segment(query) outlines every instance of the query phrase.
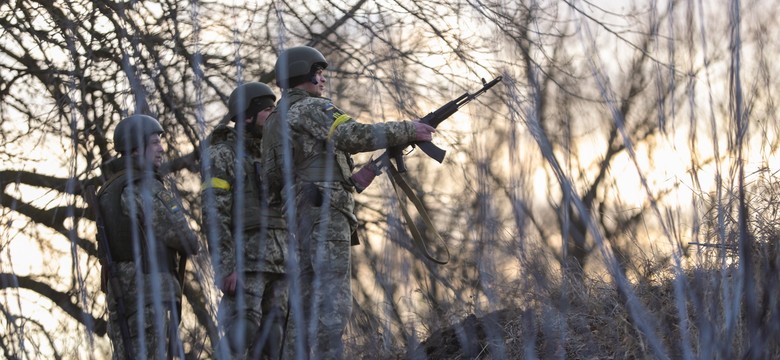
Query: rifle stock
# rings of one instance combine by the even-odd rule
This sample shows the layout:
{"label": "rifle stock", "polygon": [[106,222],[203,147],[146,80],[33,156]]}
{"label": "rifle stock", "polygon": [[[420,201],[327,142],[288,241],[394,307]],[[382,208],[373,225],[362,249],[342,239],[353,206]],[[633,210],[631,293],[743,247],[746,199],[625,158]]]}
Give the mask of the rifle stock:
{"label": "rifle stock", "polygon": [[[442,122],[454,114],[463,106],[476,98],[500,82],[503,78],[499,76],[489,82],[482,78],[483,87],[473,94],[467,92],[420,119],[420,122],[427,124],[435,128]],[[442,163],[447,152],[429,141],[418,141],[408,144],[399,146],[389,147],[385,153],[376,160],[384,159],[386,162],[390,157],[395,161],[397,170],[400,173],[406,172],[406,168],[403,158],[403,150],[408,146],[417,146],[428,156],[440,163]]]}
{"label": "rifle stock", "polygon": [[118,275],[110,251],[109,243],[107,238],[99,203],[96,194],[94,185],[89,185],[84,188],[83,194],[86,201],[93,214],[97,230],[96,236],[100,244],[105,250],[101,263],[108,269],[107,274],[109,284],[107,291],[111,291],[114,298],[117,304],[117,314],[119,318],[119,325],[123,343],[124,354],[126,359],[134,359],[132,348],[133,345],[126,316],[127,312],[124,302],[121,286],[118,280]]}

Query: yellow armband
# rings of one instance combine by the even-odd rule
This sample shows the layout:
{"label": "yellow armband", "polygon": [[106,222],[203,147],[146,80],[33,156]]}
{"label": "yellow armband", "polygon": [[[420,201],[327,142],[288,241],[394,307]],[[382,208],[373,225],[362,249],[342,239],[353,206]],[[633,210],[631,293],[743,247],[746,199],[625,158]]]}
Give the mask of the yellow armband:
{"label": "yellow armband", "polygon": [[228,191],[232,188],[229,182],[225,180],[219,178],[213,177],[208,181],[203,183],[202,188],[205,189],[209,188],[209,187],[217,189],[220,189]]}
{"label": "yellow armband", "polygon": [[329,141],[332,136],[332,135],[335,131],[336,127],[352,119],[349,115],[345,114],[341,114],[340,116],[336,117],[328,132],[328,139]]}

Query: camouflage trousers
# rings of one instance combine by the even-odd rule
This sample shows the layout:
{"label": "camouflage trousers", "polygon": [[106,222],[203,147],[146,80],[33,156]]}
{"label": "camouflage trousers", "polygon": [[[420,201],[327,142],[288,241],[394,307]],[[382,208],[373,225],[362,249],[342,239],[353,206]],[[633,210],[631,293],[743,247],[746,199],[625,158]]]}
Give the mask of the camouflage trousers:
{"label": "camouflage trousers", "polygon": [[[175,306],[163,303],[162,315],[151,303],[143,308],[143,320],[137,311],[126,319],[132,345],[129,355],[134,359],[166,359],[169,352],[175,357],[183,359],[183,347],[178,334],[178,319],[174,319],[178,314]],[[118,314],[115,310],[110,308],[108,326],[107,331],[113,346],[113,360],[126,360],[125,345]],[[144,333],[139,337],[139,328]],[[135,309],[126,309],[130,312]]]}
{"label": "camouflage trousers", "polygon": [[[299,246],[298,256],[300,272],[297,280],[301,290],[301,299],[291,299],[291,309],[302,309],[301,317],[293,313],[289,316],[285,349],[285,358],[290,359],[344,359],[344,348],[342,337],[352,310],[351,271],[351,226],[347,217],[340,212],[332,209],[323,217],[319,206],[300,209]],[[298,350],[302,347],[305,354],[300,354]]]}
{"label": "camouflage trousers", "polygon": [[220,357],[227,359],[278,359],[282,348],[283,334],[288,301],[287,294],[287,284],[285,274],[265,272],[246,272],[244,275],[242,291],[233,296],[223,295],[219,305],[219,315],[220,324],[225,333],[218,350]]}

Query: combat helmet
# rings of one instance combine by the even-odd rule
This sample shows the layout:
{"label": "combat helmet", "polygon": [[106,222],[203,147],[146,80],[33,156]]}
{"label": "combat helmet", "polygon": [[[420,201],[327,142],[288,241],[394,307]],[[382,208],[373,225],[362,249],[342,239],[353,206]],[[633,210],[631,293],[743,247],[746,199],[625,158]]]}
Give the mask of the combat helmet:
{"label": "combat helmet", "polygon": [[145,147],[150,135],[155,134],[160,134],[164,132],[163,128],[157,120],[151,116],[136,114],[127,117],[120,121],[116,127],[113,136],[114,148],[118,153],[123,154],[130,152],[135,149]]}
{"label": "combat helmet", "polygon": [[327,61],[320,51],[308,46],[297,46],[285,50],[277,59],[275,66],[275,71],[278,85],[283,88],[289,88],[311,79],[313,68],[315,65],[325,69],[328,65]]}
{"label": "combat helmet", "polygon": [[274,105],[276,97],[271,87],[263,83],[257,82],[250,82],[237,86],[230,95],[228,101],[228,119],[233,120],[240,115],[249,118],[253,117],[260,111]]}

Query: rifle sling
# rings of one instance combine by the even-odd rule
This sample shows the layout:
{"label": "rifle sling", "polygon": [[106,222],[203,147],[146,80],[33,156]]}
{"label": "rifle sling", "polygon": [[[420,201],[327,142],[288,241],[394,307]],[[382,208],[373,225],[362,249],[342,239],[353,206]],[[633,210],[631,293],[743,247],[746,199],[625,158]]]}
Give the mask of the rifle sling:
{"label": "rifle sling", "polygon": [[170,308],[170,317],[167,330],[167,355],[166,359],[171,360],[175,358],[183,358],[182,355],[183,348],[181,346],[181,340],[178,334],[178,327],[181,322],[183,301],[185,290],[185,285],[184,281],[186,273],[186,267],[188,259],[187,255],[180,255],[177,271],[177,278],[181,287],[181,297],[177,299],[176,303],[174,304],[175,308]]}
{"label": "rifle sling", "polygon": [[[448,263],[450,259],[450,254],[448,248],[436,229],[422,202],[416,195],[413,190],[393,165],[388,162],[389,175],[404,217],[413,239],[414,244],[422,251],[426,258],[438,264],[443,265]],[[447,258],[444,260],[439,259],[430,254],[425,238],[419,228],[416,226],[407,209],[406,204],[398,190],[399,186],[408,199],[412,202],[426,226],[434,236],[435,240],[442,244]]]}

